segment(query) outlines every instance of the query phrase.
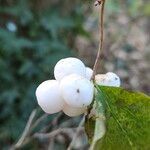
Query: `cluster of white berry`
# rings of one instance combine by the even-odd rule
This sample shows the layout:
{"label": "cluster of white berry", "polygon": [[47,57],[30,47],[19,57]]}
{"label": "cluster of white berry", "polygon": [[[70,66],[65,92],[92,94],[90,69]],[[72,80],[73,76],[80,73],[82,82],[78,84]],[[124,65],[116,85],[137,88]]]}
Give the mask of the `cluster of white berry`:
{"label": "cluster of white berry", "polygon": [[[85,112],[87,108],[91,103],[93,99],[94,93],[94,86],[92,81],[90,81],[90,80],[92,76],[93,72],[90,68],[85,66],[83,62],[79,59],[70,57],[70,58],[61,59],[56,65],[54,69],[54,75],[56,80],[49,80],[45,81],[38,86],[36,91],[36,95],[38,103],[43,110],[47,113],[51,114],[56,113],[60,111],[62,111],[67,115],[72,117],[75,116],[85,113]],[[116,86],[116,87],[120,86],[120,80],[118,76],[116,74],[112,73],[106,73],[108,74],[96,75],[95,79],[97,84],[107,86]]]}

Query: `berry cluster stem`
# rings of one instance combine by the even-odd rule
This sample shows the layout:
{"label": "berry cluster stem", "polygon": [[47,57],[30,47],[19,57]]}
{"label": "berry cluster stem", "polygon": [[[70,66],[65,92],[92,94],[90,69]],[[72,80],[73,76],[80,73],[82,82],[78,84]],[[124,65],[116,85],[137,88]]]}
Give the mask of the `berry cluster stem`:
{"label": "berry cluster stem", "polygon": [[97,71],[98,65],[101,55],[102,49],[103,51],[103,45],[104,33],[103,29],[104,31],[104,12],[105,0],[103,0],[101,1],[100,14],[100,37],[99,48],[97,54],[97,55],[93,69],[93,74],[91,79],[94,80],[95,80],[95,76]]}

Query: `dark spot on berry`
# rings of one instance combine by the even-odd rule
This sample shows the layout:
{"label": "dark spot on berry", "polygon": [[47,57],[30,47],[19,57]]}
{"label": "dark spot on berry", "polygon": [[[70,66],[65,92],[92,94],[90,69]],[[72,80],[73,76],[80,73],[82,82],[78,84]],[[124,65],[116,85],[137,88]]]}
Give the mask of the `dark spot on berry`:
{"label": "dark spot on berry", "polygon": [[80,91],[81,90],[77,89],[77,93],[80,93]]}
{"label": "dark spot on berry", "polygon": [[116,78],[115,76],[115,80],[118,80],[117,76]]}

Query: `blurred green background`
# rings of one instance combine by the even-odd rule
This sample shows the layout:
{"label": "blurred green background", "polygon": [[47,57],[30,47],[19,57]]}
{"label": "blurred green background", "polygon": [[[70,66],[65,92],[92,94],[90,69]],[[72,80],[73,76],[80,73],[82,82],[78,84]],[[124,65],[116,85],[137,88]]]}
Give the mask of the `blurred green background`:
{"label": "blurred green background", "polygon": [[[70,56],[80,57],[88,66],[92,67],[95,59],[99,36],[98,31],[98,8],[93,8],[94,1],[88,0],[33,0],[0,0],[0,149],[7,149],[18,140],[21,133],[22,133],[29,116],[33,109],[38,107],[35,97],[35,89],[42,81],[53,78],[53,69],[55,64],[59,59]],[[125,0],[107,0],[105,14],[105,36],[104,49],[101,63],[99,69],[100,74],[110,71],[116,72],[122,79],[123,86],[129,89],[139,90],[149,94],[150,90],[149,83],[150,79],[149,75],[150,49],[150,21],[150,3],[146,0]],[[29,142],[23,149],[47,149],[45,142],[36,140],[34,138],[33,142]],[[73,126],[77,125],[78,119],[70,119],[63,115],[61,121],[69,119]],[[51,121],[53,116],[48,116],[42,124],[36,130],[43,127]],[[64,141],[63,146],[56,140],[63,149],[68,143],[68,141]],[[40,109],[38,111],[37,117],[43,113]]]}

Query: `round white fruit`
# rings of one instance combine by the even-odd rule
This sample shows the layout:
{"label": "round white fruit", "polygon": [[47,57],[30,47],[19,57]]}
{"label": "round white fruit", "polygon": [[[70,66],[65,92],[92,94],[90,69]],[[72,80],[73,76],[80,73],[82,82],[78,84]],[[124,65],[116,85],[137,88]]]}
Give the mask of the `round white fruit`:
{"label": "round white fruit", "polygon": [[73,117],[78,116],[86,112],[86,107],[79,108],[77,107],[73,107],[67,104],[65,104],[63,108],[63,112],[68,116]]}
{"label": "round white fruit", "polygon": [[84,107],[90,105],[93,99],[94,91],[94,86],[92,82],[85,78],[81,76],[74,74],[68,76],[64,78],[63,78],[60,84],[61,92],[62,92],[62,96],[65,102],[69,105],[73,107]]}
{"label": "round white fruit", "polygon": [[60,81],[62,79],[66,76],[71,74],[75,74],[74,73],[85,77],[86,75],[86,70],[85,66],[82,61],[76,58],[70,57],[68,58],[62,59],[59,61],[57,63],[54,69],[54,73],[55,79]]}
{"label": "round white fruit", "polygon": [[62,110],[64,103],[63,99],[62,98],[60,93],[61,93],[60,91],[59,82],[55,80],[49,80],[45,81],[38,86],[36,90],[36,95],[39,106],[47,113],[51,114],[56,113]]}
{"label": "round white fruit", "polygon": [[86,68],[86,77],[89,81],[91,79],[93,72],[93,70],[91,68],[87,67]]}
{"label": "round white fruit", "polygon": [[112,72],[108,72],[107,74],[106,72],[107,79],[108,77],[108,81],[110,84],[110,86],[119,87],[120,87],[121,83],[119,76]]}
{"label": "round white fruit", "polygon": [[120,83],[120,79],[115,73],[109,72],[105,74],[99,74],[95,76],[95,80],[98,85],[108,86],[119,87],[120,87],[121,81]]}

